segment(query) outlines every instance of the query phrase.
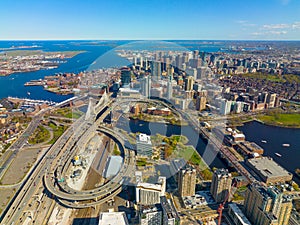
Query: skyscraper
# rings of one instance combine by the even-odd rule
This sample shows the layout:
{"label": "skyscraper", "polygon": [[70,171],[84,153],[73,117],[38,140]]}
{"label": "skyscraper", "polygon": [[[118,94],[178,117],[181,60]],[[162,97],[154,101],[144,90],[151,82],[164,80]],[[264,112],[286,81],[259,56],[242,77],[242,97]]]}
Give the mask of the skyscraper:
{"label": "skyscraper", "polygon": [[149,98],[151,94],[150,95],[151,87],[151,76],[149,75],[141,79],[141,91],[142,95],[143,95],[148,98]]}
{"label": "skyscraper", "polygon": [[220,114],[225,115],[229,114],[231,111],[231,107],[233,102],[231,101],[225,100],[227,99],[222,99],[221,101],[220,110]]}
{"label": "skyscraper", "polygon": [[185,80],[185,89],[186,91],[190,91],[193,90],[194,78],[192,76],[188,76]]}
{"label": "skyscraper", "polygon": [[161,62],[153,61],[151,63],[151,69],[152,79],[156,81],[160,80],[161,78]]}
{"label": "skyscraper", "polygon": [[170,67],[166,70],[168,71],[168,75],[167,90],[167,99],[169,99],[169,101],[172,97],[173,93],[172,82],[173,78],[173,74],[172,69],[174,69]]}
{"label": "skyscraper", "polygon": [[206,101],[207,101],[206,97],[202,96],[198,96],[196,102],[196,110],[202,111],[202,110],[206,109]]}
{"label": "skyscraper", "polygon": [[180,170],[178,179],[179,193],[181,197],[187,196],[191,196],[195,195],[196,179],[196,169],[189,166],[188,166],[185,168]]}
{"label": "skyscraper", "polygon": [[131,72],[130,68],[126,67],[122,67],[124,68],[121,68],[121,80],[122,86],[127,85],[129,85],[131,81]]}
{"label": "skyscraper", "polygon": [[270,187],[263,186],[259,184],[253,184],[248,187],[245,197],[244,208],[245,214],[252,223],[256,225],[269,225],[273,224],[280,225],[287,225],[291,214],[292,207],[292,203],[290,199],[286,198],[282,192],[274,186]]}
{"label": "skyscraper", "polygon": [[231,191],[232,179],[231,173],[229,173],[227,169],[218,169],[214,172],[211,186],[210,191],[216,202],[223,202],[226,198],[227,196],[230,192]]}

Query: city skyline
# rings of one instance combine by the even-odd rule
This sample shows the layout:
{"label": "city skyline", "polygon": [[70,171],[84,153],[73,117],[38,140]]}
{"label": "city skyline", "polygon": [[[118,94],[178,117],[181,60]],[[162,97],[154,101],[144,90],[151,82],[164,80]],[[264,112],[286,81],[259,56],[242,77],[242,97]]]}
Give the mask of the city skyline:
{"label": "city skyline", "polygon": [[76,1],[45,1],[29,0],[25,2],[2,2],[0,9],[2,33],[1,40],[149,40],[267,40],[299,40],[300,34],[300,17],[298,13],[300,2],[293,0],[271,0],[261,1],[255,0],[248,4],[244,2],[235,0],[225,2],[220,0],[212,1],[204,1],[191,0],[187,2],[177,0],[173,1],[167,0],[161,2],[156,0],[151,2],[139,1],[97,1],[93,0],[86,2]]}

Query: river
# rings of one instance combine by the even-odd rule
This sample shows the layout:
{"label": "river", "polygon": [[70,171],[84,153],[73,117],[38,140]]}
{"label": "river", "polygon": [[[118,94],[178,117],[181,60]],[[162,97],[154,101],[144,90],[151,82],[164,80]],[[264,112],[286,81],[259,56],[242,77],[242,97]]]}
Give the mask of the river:
{"label": "river", "polygon": [[194,129],[190,126],[182,126],[153,122],[148,122],[137,120],[128,119],[124,117],[120,117],[120,118],[117,124],[117,127],[131,133],[135,133],[137,132],[144,133],[148,135],[152,135],[159,134],[166,136],[177,135],[182,135],[186,136],[189,140],[187,144],[195,147],[195,148],[205,161],[211,168],[213,167],[222,168],[227,167],[223,160],[216,156],[215,151],[209,146],[207,144]]}
{"label": "river", "polygon": [[[295,168],[300,168],[300,129],[286,128],[271,126],[260,123],[256,121],[246,123],[240,127],[237,128],[245,133],[247,140],[255,142],[265,149],[264,155],[272,157],[275,161],[281,165],[289,171],[294,173]],[[290,147],[284,147],[281,145],[286,143],[290,144]],[[278,153],[282,155],[282,157],[275,156],[275,153]],[[268,143],[262,143],[261,140],[266,140]]]}

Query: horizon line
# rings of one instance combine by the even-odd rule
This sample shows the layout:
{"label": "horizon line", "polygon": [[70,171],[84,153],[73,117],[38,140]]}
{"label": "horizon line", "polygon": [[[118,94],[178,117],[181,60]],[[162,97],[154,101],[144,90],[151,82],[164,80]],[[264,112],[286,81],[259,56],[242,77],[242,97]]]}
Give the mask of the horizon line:
{"label": "horizon line", "polygon": [[164,39],[139,39],[113,39],[115,38],[109,39],[79,39],[71,39],[68,38],[64,39],[0,39],[0,41],[300,41],[300,39]]}

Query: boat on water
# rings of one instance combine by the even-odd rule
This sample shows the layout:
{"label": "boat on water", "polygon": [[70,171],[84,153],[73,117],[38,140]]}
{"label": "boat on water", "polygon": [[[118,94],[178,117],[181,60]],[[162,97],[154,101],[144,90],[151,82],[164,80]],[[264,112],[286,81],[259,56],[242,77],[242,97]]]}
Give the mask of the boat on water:
{"label": "boat on water", "polygon": [[262,143],[267,143],[267,141],[265,140],[261,140]]}
{"label": "boat on water", "polygon": [[289,144],[282,144],[283,147],[289,147],[291,145]]}
{"label": "boat on water", "polygon": [[32,93],[28,92],[27,91],[27,95],[30,95]]}
{"label": "boat on water", "polygon": [[278,153],[275,153],[276,156],[281,157],[282,157],[282,155]]}

